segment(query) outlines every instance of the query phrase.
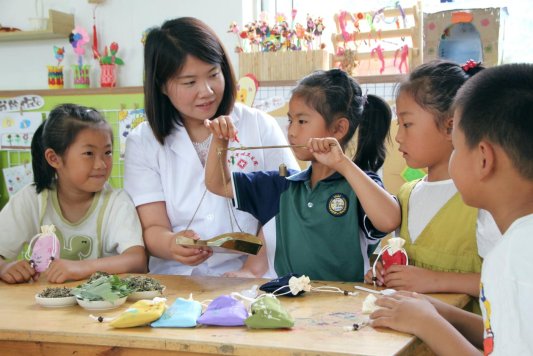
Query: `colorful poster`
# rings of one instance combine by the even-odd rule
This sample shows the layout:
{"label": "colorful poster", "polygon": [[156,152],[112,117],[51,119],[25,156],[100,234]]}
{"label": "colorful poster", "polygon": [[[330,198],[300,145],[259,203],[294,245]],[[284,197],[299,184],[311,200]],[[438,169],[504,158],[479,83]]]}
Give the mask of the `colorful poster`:
{"label": "colorful poster", "polygon": [[31,141],[34,133],[42,121],[42,113],[38,112],[9,113],[5,113],[0,112],[0,149],[29,149],[31,145]]}
{"label": "colorful poster", "polygon": [[7,168],[3,168],[3,173],[7,190],[10,197],[22,188],[28,184],[33,183],[33,175],[31,163]]}
{"label": "colorful poster", "polygon": [[125,147],[126,143],[126,139],[129,133],[137,126],[145,120],[145,114],[144,109],[134,109],[132,110],[123,110],[119,111],[118,115],[119,123],[119,130],[120,152],[120,160],[124,159]]}

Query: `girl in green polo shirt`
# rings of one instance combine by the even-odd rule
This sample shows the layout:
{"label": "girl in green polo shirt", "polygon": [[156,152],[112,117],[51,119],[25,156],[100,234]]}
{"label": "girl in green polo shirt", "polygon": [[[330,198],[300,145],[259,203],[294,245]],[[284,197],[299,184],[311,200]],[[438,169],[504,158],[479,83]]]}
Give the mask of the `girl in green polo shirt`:
{"label": "girl in green polo shirt", "polygon": [[[383,187],[381,180],[375,172],[382,166],[385,156],[385,143],[391,123],[391,109],[381,98],[371,95],[363,95],[361,88],[355,80],[342,71],[335,69],[327,71],[317,71],[302,79],[293,91],[289,104],[289,117],[288,138],[298,159],[312,162],[308,169],[299,173],[289,170],[289,177],[282,177],[276,172],[234,173],[232,184],[228,168],[224,163],[225,176],[221,174],[220,162],[226,162],[226,151],[217,152],[221,148],[228,148],[228,140],[235,140],[237,132],[230,116],[223,116],[204,122],[214,135],[206,164],[206,187],[213,193],[230,198],[234,198],[238,209],[251,213],[263,224],[276,216],[277,241],[274,264],[277,275],[292,273],[304,274],[315,280],[362,281],[368,262],[368,254],[384,235],[399,226],[401,218],[399,204]],[[344,154],[344,150],[357,131],[357,151],[353,159]]]}
{"label": "girl in green polo shirt", "polygon": [[[463,293],[478,297],[482,258],[494,241],[502,237],[489,212],[465,206],[448,172],[448,163],[453,150],[451,134],[454,119],[452,103],[456,93],[466,80],[481,69],[478,63],[470,62],[463,66],[443,60],[435,60],[417,67],[399,87],[396,102],[399,129],[395,138],[408,166],[414,168],[427,168],[428,174],[421,179],[405,183],[400,189],[398,197],[402,207],[402,222],[398,235],[406,240],[405,246],[411,266],[392,265],[385,271],[377,264],[377,282],[390,288],[415,291],[422,293],[448,292]],[[372,282],[372,270],[365,275],[366,282]]]}

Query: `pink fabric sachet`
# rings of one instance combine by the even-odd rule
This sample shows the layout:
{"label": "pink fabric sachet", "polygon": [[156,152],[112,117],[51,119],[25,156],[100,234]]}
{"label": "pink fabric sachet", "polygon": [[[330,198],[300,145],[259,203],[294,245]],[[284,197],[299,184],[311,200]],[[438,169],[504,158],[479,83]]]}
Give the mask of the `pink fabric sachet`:
{"label": "pink fabric sachet", "polygon": [[55,233],[55,225],[42,225],[40,233],[33,237],[29,244],[25,258],[30,261],[30,263],[37,273],[44,272],[53,260],[59,258],[60,252],[60,247],[59,240]]}

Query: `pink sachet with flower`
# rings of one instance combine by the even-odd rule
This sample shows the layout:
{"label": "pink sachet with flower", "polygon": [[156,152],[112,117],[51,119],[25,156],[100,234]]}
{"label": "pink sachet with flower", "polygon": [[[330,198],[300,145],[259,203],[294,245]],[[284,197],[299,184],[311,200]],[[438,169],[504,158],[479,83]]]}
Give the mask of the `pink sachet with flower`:
{"label": "pink sachet with flower", "polygon": [[45,225],[41,226],[41,233],[34,236],[30,242],[25,256],[37,273],[44,272],[53,260],[59,258],[60,252],[60,247],[59,240],[55,233],[55,225]]}

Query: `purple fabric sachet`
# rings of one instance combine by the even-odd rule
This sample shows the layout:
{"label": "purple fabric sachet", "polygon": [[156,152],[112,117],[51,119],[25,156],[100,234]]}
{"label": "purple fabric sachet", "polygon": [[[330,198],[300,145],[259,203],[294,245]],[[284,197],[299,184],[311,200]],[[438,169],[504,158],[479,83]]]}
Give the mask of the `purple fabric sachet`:
{"label": "purple fabric sachet", "polygon": [[247,319],[248,315],[246,308],[242,302],[228,295],[222,295],[213,300],[208,306],[204,312],[197,321],[198,323],[206,325],[225,326],[241,326],[245,325],[243,321]]}

